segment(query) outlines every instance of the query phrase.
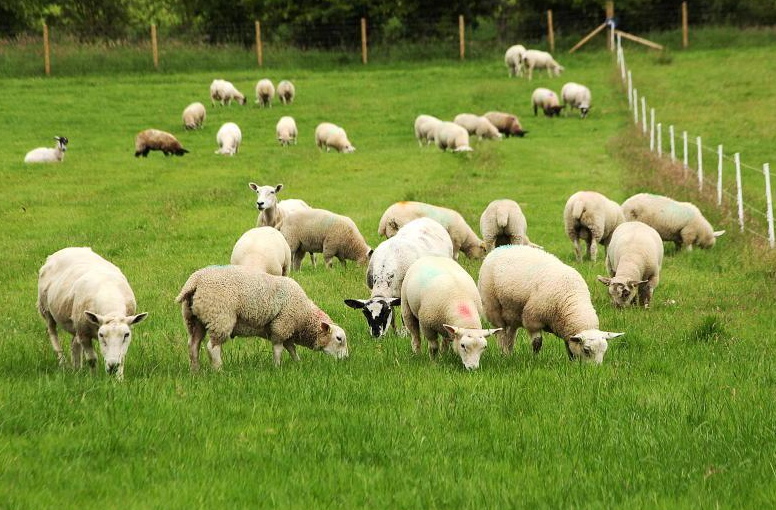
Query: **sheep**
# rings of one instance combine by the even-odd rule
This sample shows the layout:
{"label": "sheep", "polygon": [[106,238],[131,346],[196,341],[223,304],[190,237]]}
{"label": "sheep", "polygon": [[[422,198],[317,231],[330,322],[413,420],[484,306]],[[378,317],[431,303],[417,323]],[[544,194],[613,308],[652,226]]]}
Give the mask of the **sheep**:
{"label": "sheep", "polygon": [[231,255],[230,264],[255,267],[269,274],[277,276],[287,276],[291,263],[291,254],[289,246],[282,234],[276,228],[265,226],[250,229],[242,235],[235,245]]}
{"label": "sheep", "polygon": [[514,136],[523,137],[528,133],[528,131],[524,131],[518,119],[515,115],[503,112],[491,111],[482,115],[486,118],[506,137]]}
{"label": "sheep", "polygon": [[502,136],[498,129],[485,117],[467,113],[456,115],[454,123],[466,129],[469,135],[477,135],[481,141],[483,138],[492,139],[501,139]]}
{"label": "sheep", "polygon": [[421,333],[429,343],[429,354],[432,359],[436,358],[439,351],[438,335],[442,335],[445,348],[452,341],[453,351],[458,354],[467,370],[478,369],[482,353],[487,347],[487,337],[499,331],[499,329],[482,329],[480,318],[482,311],[482,304],[476,284],[469,274],[455,261],[446,257],[425,256],[417,260],[409,267],[401,287],[401,305],[402,319],[411,336],[413,353],[420,353]]}
{"label": "sheep", "polygon": [[288,243],[292,254],[292,265],[294,270],[299,270],[305,253],[323,253],[324,261],[327,268],[331,268],[333,257],[338,258],[344,267],[347,260],[352,260],[361,266],[367,263],[372,253],[372,249],[368,246],[355,224],[350,218],[322,209],[304,209],[286,215],[278,227]]}
{"label": "sheep", "polygon": [[181,144],[173,134],[155,129],[146,129],[137,134],[135,140],[135,158],[140,156],[147,157],[150,151],[162,151],[165,156],[173,154],[177,156],[182,156],[189,152]]}
{"label": "sheep", "polygon": [[587,254],[592,261],[597,261],[597,244],[608,245],[612,234],[617,227],[625,221],[622,211],[618,204],[599,193],[591,191],[580,191],[569,197],[564,209],[564,222],[566,233],[573,243],[575,255],[577,262],[582,262],[582,256],[579,242],[580,238],[587,242]]}
{"label": "sheep", "polygon": [[214,152],[218,154],[233,156],[238,152],[242,139],[242,134],[238,125],[232,122],[229,122],[222,125],[217,134],[217,143],[220,148]]}
{"label": "sheep", "polygon": [[126,278],[119,268],[87,247],[70,247],[58,251],[48,257],[39,272],[37,306],[39,312],[46,324],[51,344],[61,366],[65,360],[57,331],[58,326],[73,335],[71,343],[72,362],[75,369],[80,369],[83,355],[92,370],[96,369],[97,358],[92,343],[94,339],[98,339],[106,372],[121,380],[124,373],[124,360],[131,342],[131,327],[147,318],[147,313],[136,313],[136,303],[134,294]]}
{"label": "sheep", "polygon": [[200,345],[206,334],[210,334],[207,348],[213,370],[222,369],[221,347],[229,338],[256,336],[268,339],[273,345],[273,361],[276,366],[280,366],[284,347],[294,361],[299,361],[294,345],[301,345],[317,351],[322,351],[338,359],[347,358],[348,349],[345,331],[335,323],[309,299],[299,284],[287,277],[270,275],[252,267],[232,266],[211,266],[198,270],[191,275],[176,298],[176,302],[181,304],[183,318],[188,334],[188,347],[192,372],[198,371]]}
{"label": "sheep", "polygon": [[182,116],[183,125],[186,130],[192,130],[201,128],[206,118],[206,110],[204,105],[199,102],[193,102],[184,109]]}
{"label": "sheep", "polygon": [[546,88],[537,88],[532,95],[532,103],[535,116],[538,116],[538,109],[541,108],[547,117],[560,116],[561,111],[565,106],[560,104],[556,93]]}
{"label": "sheep", "polygon": [[473,151],[469,144],[469,135],[466,129],[452,122],[440,122],[436,127],[434,134],[436,146],[445,152],[448,148],[454,152],[468,152]]}
{"label": "sheep", "polygon": [[588,87],[573,82],[569,82],[562,87],[561,94],[564,106],[569,105],[573,109],[580,109],[580,117],[584,119],[587,115],[591,106],[591,93]]}
{"label": "sheep", "polygon": [[558,77],[564,69],[562,66],[555,61],[551,54],[543,51],[535,50],[527,50],[523,53],[522,60],[522,66],[528,70],[528,79],[532,80],[533,69],[547,69],[548,77],[552,78],[553,74]]}
{"label": "sheep", "polygon": [[292,82],[286,80],[282,80],[278,85],[277,90],[278,96],[282,104],[289,105],[293,103],[295,96],[295,87]]}
{"label": "sheep", "polygon": [[210,89],[210,96],[212,105],[215,106],[217,100],[223,107],[225,104],[230,105],[233,100],[236,100],[240,105],[244,105],[247,102],[245,96],[230,82],[216,78],[211,84]]}
{"label": "sheep", "polygon": [[480,229],[487,252],[491,251],[496,247],[509,244],[516,245],[532,245],[527,235],[527,222],[519,205],[514,200],[503,199],[492,201],[486,208],[480,218]]}
{"label": "sheep", "polygon": [[505,64],[508,68],[510,77],[517,76],[522,76],[523,72],[523,56],[527,49],[522,45],[514,45],[508,48],[505,54]]}
{"label": "sheep", "polygon": [[257,82],[255,90],[256,98],[256,104],[258,104],[262,107],[271,107],[271,102],[275,95],[275,88],[270,79],[262,79]]}
{"label": "sheep", "polygon": [[679,202],[664,196],[642,193],[627,199],[622,205],[622,211],[626,219],[630,221],[635,220],[643,222],[655,229],[664,241],[674,242],[677,250],[685,249],[690,252],[695,244],[701,248],[705,249],[713,247],[717,238],[724,234],[725,230],[715,231],[696,206],[687,202]]}
{"label": "sheep", "polygon": [[323,122],[316,127],[315,136],[316,146],[321,150],[325,147],[328,153],[332,148],[341,153],[352,153],[356,150],[350,142],[344,129],[331,123]]}
{"label": "sheep", "polygon": [[425,142],[427,146],[436,141],[435,140],[435,132],[438,126],[442,121],[434,116],[426,115],[419,115],[416,119],[414,124],[415,136],[421,148]]}
{"label": "sheep", "polygon": [[438,256],[452,258],[453,246],[449,234],[441,224],[429,218],[424,217],[411,221],[401,228],[395,236],[381,243],[375,250],[370,259],[366,276],[366,282],[371,291],[370,298],[366,300],[354,299],[346,299],[345,304],[353,309],[362,310],[368,324],[371,335],[375,338],[383,336],[387,331],[389,324],[396,328],[393,307],[400,305],[401,286],[408,268],[416,260],[424,256]]}
{"label": "sheep", "polygon": [[276,126],[276,133],[277,139],[283,147],[292,143],[296,146],[298,133],[297,126],[294,119],[288,115],[281,117]]}
{"label": "sheep", "polygon": [[40,163],[59,162],[63,161],[65,151],[67,150],[68,139],[65,137],[55,136],[56,145],[54,148],[42,147],[31,150],[26,155],[24,159],[24,163]]}
{"label": "sheep", "polygon": [[494,327],[503,328],[499,335],[499,344],[505,355],[513,352],[516,333],[519,327],[525,328],[531,340],[534,353],[538,353],[542,346],[542,331],[548,331],[564,340],[569,359],[579,358],[600,364],[608,347],[608,340],[625,334],[608,332],[599,330],[599,320],[591,301],[590,292],[584,279],[575,269],[563,263],[553,255],[529,246],[504,246],[494,250],[485,259],[480,269],[478,285],[486,317]]}
{"label": "sheep", "polygon": [[664,253],[663,241],[657,231],[644,223],[637,221],[621,223],[612,234],[606,257],[606,267],[609,277],[597,276],[598,281],[607,286],[614,306],[619,308],[635,303],[634,298],[638,289],[639,300],[644,308],[649,308],[653,293],[658,284]]}

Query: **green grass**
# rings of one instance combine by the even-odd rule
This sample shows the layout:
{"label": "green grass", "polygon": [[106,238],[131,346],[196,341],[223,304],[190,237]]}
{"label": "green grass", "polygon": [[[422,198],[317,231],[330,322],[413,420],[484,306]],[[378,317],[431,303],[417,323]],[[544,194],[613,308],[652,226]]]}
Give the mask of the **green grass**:
{"label": "green grass", "polygon": [[[626,106],[608,54],[584,53],[564,60],[564,80],[508,81],[501,60],[420,66],[398,65],[324,72],[297,67],[268,72],[274,80],[289,78],[297,83],[298,100],[293,106],[210,108],[204,130],[184,133],[178,118],[191,100],[206,100],[211,73],[2,80],[0,159],[3,186],[0,291],[5,330],[0,345],[0,503],[13,508],[80,507],[172,508],[213,506],[449,508],[510,507],[768,507],[776,503],[776,413],[772,404],[776,387],[773,334],[776,323],[773,260],[732,232],[712,250],[668,255],[651,310],[614,310],[595,276],[604,272],[603,262],[576,264],[561,224],[565,198],[579,189],[596,189],[619,201],[637,191],[659,189],[633,140]],[[532,355],[523,331],[512,358],[490,348],[476,373],[466,373],[451,354],[435,362],[411,354],[408,338],[390,335],[379,343],[369,338],[362,315],[344,306],[343,298],[367,296],[362,268],[313,269],[307,262],[294,277],[348,334],[352,357],[343,363],[307,350],[301,363],[273,368],[268,342],[241,338],[225,345],[223,373],[189,374],[185,330],[174,298],[190,273],[203,266],[228,262],[233,244],[257,219],[248,182],[285,183],[282,195],[351,216],[374,247],[380,213],[396,200],[413,199],[454,207],[474,226],[490,199],[509,197],[520,201],[528,220],[531,239],[579,269],[588,283],[604,329],[628,332],[622,340],[613,341],[602,367],[569,363],[561,341],[548,334],[541,355]],[[59,369],[35,307],[36,272],[48,254],[68,245],[88,245],[124,269],[149,320],[136,327],[122,384],[105,376]],[[412,121],[421,112],[449,118],[462,111],[515,110],[530,133],[527,138],[477,144],[469,156],[418,148],[412,136]],[[529,112],[530,91],[537,85],[558,88],[567,79],[590,85],[596,104],[588,120],[534,118]],[[132,158],[134,133],[151,126],[175,132],[192,153],[182,158]],[[313,127],[325,119],[344,125],[358,151],[353,155],[321,154],[313,146]],[[26,150],[51,143],[56,133],[72,140],[63,165],[32,167],[20,163]],[[237,158],[215,156],[215,131],[226,120],[241,125],[245,142]],[[300,145],[282,150],[274,139],[274,124],[280,115],[293,114],[301,129]],[[236,70],[223,76],[249,94],[262,73]],[[771,111],[762,108],[756,122],[768,126]],[[475,278],[480,263],[461,259]],[[718,64],[704,53],[696,57],[709,68]],[[725,218],[703,205],[715,225]]]}

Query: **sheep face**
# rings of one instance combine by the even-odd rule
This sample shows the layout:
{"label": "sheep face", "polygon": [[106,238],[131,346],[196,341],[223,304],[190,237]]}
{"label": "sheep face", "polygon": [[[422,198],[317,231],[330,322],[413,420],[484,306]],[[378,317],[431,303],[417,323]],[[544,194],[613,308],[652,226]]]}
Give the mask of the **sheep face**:
{"label": "sheep face", "polygon": [[617,277],[611,278],[606,278],[599,275],[597,278],[600,282],[607,286],[612,302],[615,307],[625,307],[632,304],[636,295],[637,295],[639,286],[647,284],[648,280],[639,281],[618,279]]}
{"label": "sheep face", "polygon": [[354,147],[349,143],[343,147],[341,151],[343,153],[352,153],[356,151],[355,147]]}
{"label": "sheep face", "polygon": [[475,260],[481,260],[487,255],[488,251],[487,244],[485,241],[482,241],[477,244],[471,246],[467,246],[464,250],[463,246],[462,249],[468,258]]}
{"label": "sheep face", "polygon": [[354,309],[361,309],[368,323],[370,333],[373,338],[379,338],[385,335],[393,321],[393,307],[401,305],[401,298],[393,298],[375,297],[367,300],[351,299],[346,299],[345,304]]}
{"label": "sheep face", "polygon": [[501,330],[502,329],[475,329],[463,328],[445,324],[443,326],[449,335],[453,343],[453,348],[460,356],[464,366],[468,370],[474,370],[479,368],[480,359],[483,352],[487,347],[487,337]]}
{"label": "sheep face", "polygon": [[65,137],[57,137],[59,136],[53,138],[57,141],[57,145],[58,149],[64,152],[67,150],[68,139]]}
{"label": "sheep face", "polygon": [[583,331],[570,337],[567,343],[570,353],[575,356],[583,360],[601,364],[608,347],[608,340],[614,338],[624,335],[624,333],[616,333],[603,331],[596,329]]}
{"label": "sheep face", "polygon": [[340,327],[333,323],[321,322],[320,328],[318,332],[318,346],[326,353],[338,359],[342,359],[347,358],[349,354],[348,349],[345,331]]}
{"label": "sheep face", "polygon": [[98,328],[97,335],[102,355],[104,359],[105,369],[108,374],[115,375],[120,379],[123,375],[123,369],[124,359],[131,342],[131,326],[147,318],[147,313],[121,317],[103,316],[87,311],[85,313],[87,320]]}
{"label": "sheep face", "polygon": [[714,246],[717,238],[721,236],[725,233],[725,229],[720,231],[714,231],[711,236],[705,235],[698,236],[697,243],[700,248],[706,249],[710,248]]}
{"label": "sheep face", "polygon": [[283,188],[283,184],[279,184],[275,186],[260,186],[255,183],[249,183],[249,188],[257,194],[256,206],[259,211],[263,211],[274,207],[278,204],[277,195]]}

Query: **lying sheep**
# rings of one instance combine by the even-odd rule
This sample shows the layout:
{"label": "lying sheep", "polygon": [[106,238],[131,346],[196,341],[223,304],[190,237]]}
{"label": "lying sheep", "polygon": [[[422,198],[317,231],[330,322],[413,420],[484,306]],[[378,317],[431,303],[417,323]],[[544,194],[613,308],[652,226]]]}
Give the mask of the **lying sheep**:
{"label": "lying sheep", "polygon": [[332,148],[341,153],[352,153],[356,150],[348,139],[347,135],[344,129],[331,123],[325,122],[320,124],[316,127],[315,134],[316,146],[321,150],[325,147],[328,153]]}
{"label": "lying sheep", "polygon": [[563,106],[569,105],[573,109],[579,109],[581,118],[585,118],[587,115],[591,106],[591,92],[587,87],[573,82],[569,82],[564,85],[561,91],[561,97],[563,101]]}
{"label": "lying sheep", "polygon": [[282,234],[276,229],[272,227],[257,227],[249,230],[242,235],[233,248],[230,261],[231,265],[239,265],[250,266],[272,275],[279,276],[287,276],[291,263],[291,254],[289,246]]}
{"label": "lying sheep", "polygon": [[524,131],[517,117],[514,115],[508,113],[492,111],[484,114],[485,119],[486,118],[506,137],[514,136],[523,137],[528,133],[528,131]]}
{"label": "lying sheep", "polygon": [[454,123],[466,129],[469,135],[477,135],[481,141],[483,138],[492,139],[501,139],[502,136],[498,129],[485,117],[467,113],[456,115]]}
{"label": "lying sheep", "polygon": [[394,237],[382,242],[375,250],[370,259],[366,279],[367,286],[372,290],[368,300],[346,299],[345,304],[352,308],[361,310],[366,318],[372,337],[379,338],[385,334],[390,323],[395,330],[393,307],[400,305],[401,286],[409,266],[418,259],[425,256],[436,256],[452,258],[453,245],[448,232],[437,222],[428,218],[418,218],[404,225]]}
{"label": "lying sheep", "polygon": [[412,349],[415,354],[420,353],[421,333],[429,343],[429,354],[433,360],[439,352],[438,336],[442,335],[446,347],[452,340],[453,351],[459,355],[466,369],[478,369],[482,353],[487,347],[487,337],[499,331],[499,329],[482,329],[480,318],[482,311],[482,304],[476,284],[471,277],[457,262],[445,257],[426,256],[417,260],[409,267],[401,287],[401,306],[403,322],[409,331],[412,339]]}
{"label": "lying sheep", "polygon": [[182,156],[190,151],[182,147],[181,143],[170,133],[155,129],[147,129],[138,133],[135,139],[135,157],[141,156],[146,157],[150,151],[162,151],[165,156],[173,154],[177,156]]}
{"label": "lying sheep", "polygon": [[199,102],[194,102],[185,108],[182,115],[183,124],[185,129],[190,130],[201,128],[206,117],[206,110],[204,105]]}
{"label": "lying sheep", "polygon": [[523,67],[528,69],[528,79],[532,81],[532,75],[534,68],[539,69],[547,69],[548,77],[552,78],[553,74],[558,77],[564,69],[562,66],[555,61],[551,54],[543,51],[535,50],[528,50],[523,53],[522,60]]}
{"label": "lying sheep", "polygon": [[31,150],[26,155],[24,159],[24,163],[39,163],[60,162],[64,159],[64,154],[67,149],[68,139],[64,137],[55,136],[56,145],[54,148],[42,147]]}
{"label": "lying sheep", "polygon": [[297,126],[294,119],[288,115],[281,117],[276,126],[276,133],[277,139],[283,147],[292,144],[296,145],[298,133]]}
{"label": "lying sheep", "polygon": [[427,217],[441,224],[448,232],[453,244],[453,258],[457,260],[459,251],[463,251],[470,259],[481,259],[485,254],[485,243],[478,238],[476,234],[457,211],[420,202],[402,201],[391,205],[383,214],[379,224],[378,235],[391,238],[405,225],[416,218]]}
{"label": "lying sheep", "polygon": [[469,135],[466,129],[452,122],[440,122],[436,127],[434,137],[437,147],[444,151],[449,149],[455,152],[468,152],[473,151],[469,144]]}
{"label": "lying sheep", "polygon": [[438,126],[442,121],[434,116],[426,115],[419,115],[416,119],[414,124],[415,136],[420,146],[429,145],[435,141],[435,132]]}
{"label": "lying sheep", "polygon": [[633,303],[637,289],[640,303],[648,309],[655,288],[657,287],[664,254],[664,248],[662,240],[656,230],[642,222],[633,221],[623,223],[616,228],[611,238],[606,257],[606,268],[610,277],[597,276],[598,280],[608,287],[608,291],[615,307],[623,307]]}
{"label": "lying sheep", "polygon": [[608,347],[607,340],[624,335],[599,330],[599,319],[592,305],[588,287],[581,275],[573,268],[564,264],[554,256],[541,250],[526,246],[504,246],[495,250],[488,255],[481,266],[478,285],[486,317],[494,326],[505,329],[499,334],[499,342],[504,354],[512,354],[518,327],[525,327],[532,342],[534,352],[538,353],[542,346],[542,331],[548,331],[563,339],[570,359],[577,357],[600,364]]}
{"label": "lying sheep", "polygon": [[687,202],[679,202],[664,196],[641,193],[626,200],[622,205],[622,211],[626,219],[630,221],[635,220],[643,222],[655,229],[664,241],[674,242],[677,250],[684,248],[689,251],[695,245],[703,249],[713,247],[717,238],[724,234],[725,230],[715,231],[696,206]]}
{"label": "lying sheep", "polygon": [[286,80],[282,80],[278,85],[277,92],[278,96],[282,104],[289,105],[293,103],[295,96],[295,88],[291,81]]}
{"label": "lying sheep", "polygon": [[547,117],[560,116],[561,111],[565,106],[560,106],[557,93],[545,88],[537,88],[532,95],[532,103],[535,116],[538,115],[538,109],[541,108]]}
{"label": "lying sheep", "polygon": [[582,258],[579,242],[580,238],[587,242],[587,254],[592,261],[597,260],[597,244],[608,245],[611,236],[617,226],[625,221],[621,209],[618,204],[599,193],[590,191],[583,191],[573,194],[567,201],[564,211],[564,222],[566,233],[573,243],[577,262],[581,262]]}
{"label": "lying sheep", "polygon": [[95,370],[97,357],[92,344],[94,338],[98,340],[106,371],[119,379],[123,378],[125,356],[131,341],[131,326],[147,318],[147,313],[136,314],[136,303],[133,291],[120,269],[97,254],[87,247],[70,247],[58,251],[47,258],[39,273],[37,307],[46,324],[51,343],[61,365],[65,361],[57,331],[58,325],[74,336],[71,342],[72,363],[75,369],[81,369],[82,353],[91,368]]}
{"label": "lying sheep", "polygon": [[231,121],[222,125],[217,134],[217,143],[220,148],[214,152],[218,154],[233,156],[238,152],[242,139],[242,135],[239,126]]}
{"label": "lying sheep", "polygon": [[510,77],[518,76],[522,76],[523,72],[523,56],[527,49],[522,45],[514,45],[508,48],[505,54],[505,64],[508,68]]}
{"label": "lying sheep", "polygon": [[271,80],[267,79],[262,79],[257,82],[255,90],[256,98],[256,104],[258,104],[262,107],[271,107],[271,102],[275,95],[275,88]]}
{"label": "lying sheep", "polygon": [[268,339],[273,345],[273,359],[276,366],[281,365],[281,355],[284,347],[295,362],[299,360],[294,346],[299,345],[318,351],[322,351],[338,359],[348,357],[348,348],[345,332],[311,301],[300,286],[291,278],[269,275],[255,268],[243,266],[209,266],[191,274],[175,301],[181,303],[184,322],[189,336],[188,346],[192,371],[199,370],[199,353],[200,345],[207,332],[210,336],[207,347],[212,367],[218,371],[222,368],[221,347],[229,338],[256,336]]}
{"label": "lying sheep", "polygon": [[486,250],[491,251],[498,246],[509,245],[532,245],[527,235],[527,222],[519,205],[514,200],[502,199],[492,201],[486,208],[480,219],[480,228]]}
{"label": "lying sheep", "polygon": [[239,105],[243,105],[247,102],[245,96],[230,82],[216,78],[211,84],[210,89],[210,96],[212,105],[215,106],[217,100],[223,107],[225,104],[230,105],[233,100],[237,101]]}
{"label": "lying sheep", "polygon": [[322,253],[326,267],[331,268],[333,258],[337,257],[344,266],[347,260],[352,260],[361,265],[366,265],[373,250],[368,246],[355,224],[350,218],[321,209],[305,209],[286,215],[278,228],[288,242],[292,255],[292,262],[294,270],[299,270],[305,253]]}

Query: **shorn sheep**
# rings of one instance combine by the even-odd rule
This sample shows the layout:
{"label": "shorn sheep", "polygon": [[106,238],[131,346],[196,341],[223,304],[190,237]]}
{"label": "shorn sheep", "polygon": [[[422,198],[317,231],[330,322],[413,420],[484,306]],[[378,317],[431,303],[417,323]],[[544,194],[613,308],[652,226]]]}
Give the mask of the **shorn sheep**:
{"label": "shorn sheep", "polygon": [[515,136],[524,137],[528,132],[523,129],[516,115],[503,112],[492,111],[484,114],[483,116],[489,120],[505,137]]}
{"label": "shorn sheep", "polygon": [[289,246],[282,234],[276,229],[272,227],[257,227],[249,230],[242,235],[236,243],[232,251],[230,263],[234,265],[242,265],[254,267],[274,276],[287,276],[291,265],[291,254]]}
{"label": "shorn sheep", "polygon": [[434,134],[435,142],[438,148],[444,151],[450,150],[454,152],[471,152],[473,150],[469,144],[469,134],[466,129],[452,122],[441,122],[436,127]]}
{"label": "shorn sheep", "polygon": [[291,144],[297,145],[298,129],[295,120],[289,116],[282,116],[279,120],[276,126],[276,136],[278,141],[283,147]]}
{"label": "shorn sheep", "polygon": [[591,106],[591,93],[588,87],[572,82],[568,82],[562,88],[561,93],[561,97],[564,106],[569,105],[573,109],[577,109],[580,111],[580,115],[583,119],[587,116]]}
{"label": "shorn sheep", "polygon": [[256,104],[258,104],[262,107],[271,107],[271,102],[275,95],[275,88],[271,80],[267,79],[262,79],[257,82],[255,90],[256,98]]}
{"label": "shorn sheep", "polygon": [[242,134],[238,125],[232,122],[224,123],[217,133],[217,143],[220,148],[214,152],[218,154],[233,156],[237,154],[242,140]]}
{"label": "shorn sheep", "polygon": [[65,362],[57,331],[58,326],[73,335],[71,346],[72,362],[75,369],[81,368],[82,354],[92,369],[96,368],[97,357],[92,344],[94,338],[98,340],[106,371],[122,380],[124,371],[124,362],[132,337],[131,326],[147,318],[147,313],[136,314],[136,303],[134,294],[126,278],[118,267],[104,259],[87,247],[70,247],[58,251],[47,258],[39,273],[37,307],[46,324],[51,343],[61,365]]}
{"label": "shorn sheep", "polygon": [[269,275],[255,268],[244,266],[210,266],[197,271],[190,276],[175,301],[181,304],[184,322],[189,336],[188,347],[192,371],[198,371],[200,345],[206,334],[210,335],[207,347],[212,367],[217,371],[222,368],[221,347],[229,338],[257,336],[268,339],[273,345],[273,359],[276,366],[280,365],[284,347],[295,362],[299,360],[294,346],[299,345],[324,352],[339,359],[349,356],[345,331],[334,322],[310,300],[298,283],[287,277]]}
{"label": "shorn sheep", "polygon": [[519,205],[515,201],[506,199],[493,200],[486,208],[480,218],[480,230],[487,251],[491,251],[495,248],[504,245],[532,245],[527,235],[527,221]]}
{"label": "shorn sheep", "polygon": [[505,53],[505,64],[508,69],[509,77],[522,76],[523,72],[523,56],[527,49],[521,44],[510,46]]}
{"label": "shorn sheep", "polygon": [[559,76],[564,69],[562,66],[555,61],[551,54],[543,51],[535,50],[528,50],[523,53],[522,60],[522,66],[528,70],[528,79],[532,80],[533,69],[546,69],[548,73],[548,77]]}
{"label": "shorn sheep", "polygon": [[415,136],[420,146],[429,145],[435,142],[435,132],[438,126],[442,121],[434,116],[426,115],[419,115],[416,119],[414,124]]}
{"label": "shorn sheep", "polygon": [[141,156],[146,157],[150,151],[161,151],[166,156],[173,154],[177,156],[182,156],[189,152],[181,144],[173,134],[155,129],[148,129],[138,133],[135,139],[135,157]]}
{"label": "shorn sheep", "polygon": [[585,281],[578,272],[549,253],[527,246],[505,246],[496,249],[487,256],[480,269],[478,285],[486,317],[492,325],[503,329],[499,335],[499,341],[502,351],[506,354],[512,353],[518,327],[526,329],[531,340],[534,353],[538,353],[542,346],[542,331],[548,331],[563,339],[570,359],[577,357],[600,364],[608,347],[608,340],[623,335],[599,330],[599,320],[591,301],[590,293]]}
{"label": "shorn sheep", "polygon": [[535,116],[538,115],[538,109],[541,109],[547,117],[559,116],[564,106],[560,105],[557,94],[551,90],[546,88],[536,88],[532,95],[532,105]]}
{"label": "shorn sheep", "polygon": [[198,101],[187,106],[183,111],[182,118],[184,128],[188,130],[192,130],[201,128],[206,118],[206,110],[204,105]]}
{"label": "shorn sheep", "polygon": [[42,147],[31,150],[26,155],[24,159],[24,163],[41,163],[60,162],[64,159],[64,154],[67,149],[68,139],[65,137],[54,136],[56,143],[55,148]]}
{"label": "shorn sheep", "polygon": [[292,82],[287,80],[283,80],[278,84],[277,91],[278,96],[282,104],[287,105],[292,104],[295,98],[295,87]]}
{"label": "shorn sheep", "polygon": [[622,212],[618,204],[599,193],[591,191],[583,191],[573,194],[568,200],[564,209],[564,223],[566,232],[573,244],[576,260],[581,263],[582,257],[579,239],[587,241],[587,254],[592,261],[597,260],[597,244],[607,246],[612,234],[619,224],[625,221]]}
{"label": "shorn sheep", "polygon": [[323,151],[324,147],[328,153],[332,148],[341,153],[352,153],[356,150],[350,142],[344,129],[332,123],[324,122],[316,126],[315,135],[316,146]]}
{"label": "shorn sheep", "polygon": [[222,106],[227,105],[231,105],[231,101],[237,101],[239,105],[243,105],[247,102],[245,96],[230,82],[220,79],[216,79],[211,83],[210,90],[210,96],[212,105],[215,106],[216,102],[219,102]]}
{"label": "shorn sheep", "polygon": [[501,139],[502,136],[498,129],[485,117],[467,113],[456,115],[454,123],[466,129],[469,135],[476,135],[480,140],[484,139]]}
{"label": "shorn sheep", "polygon": [[677,250],[685,249],[689,251],[695,245],[701,248],[710,248],[714,246],[716,239],[724,234],[725,230],[715,231],[696,206],[687,202],[679,202],[664,196],[642,193],[629,198],[622,205],[622,210],[626,220],[634,220],[643,222],[655,229],[664,241],[674,242]]}

